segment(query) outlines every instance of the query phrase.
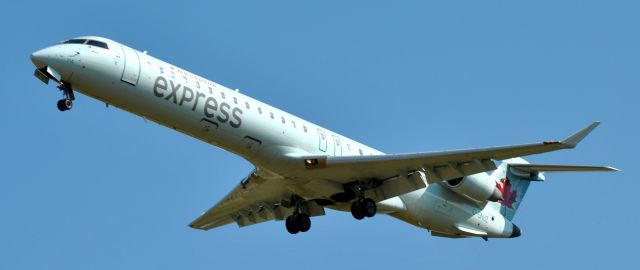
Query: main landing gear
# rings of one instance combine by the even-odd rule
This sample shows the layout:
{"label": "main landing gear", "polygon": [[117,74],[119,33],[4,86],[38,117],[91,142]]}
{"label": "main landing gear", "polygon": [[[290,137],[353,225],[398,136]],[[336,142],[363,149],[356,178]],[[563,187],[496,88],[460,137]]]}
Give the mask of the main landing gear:
{"label": "main landing gear", "polygon": [[362,185],[355,185],[352,189],[356,195],[356,199],[351,205],[351,212],[353,217],[358,220],[362,220],[365,217],[374,217],[377,211],[377,206],[374,200],[365,197],[365,191],[364,193],[366,187]]}
{"label": "main landing gear", "polygon": [[370,217],[368,218],[375,216],[377,209],[376,202],[369,198],[360,198],[362,199],[358,199],[351,204],[351,212],[353,217],[358,220],[361,220],[365,217]]}
{"label": "main landing gear", "polygon": [[294,212],[295,213],[286,218],[286,222],[285,223],[287,231],[292,234],[296,234],[299,232],[306,232],[310,229],[311,225],[311,221],[309,216],[307,214]]}
{"label": "main landing gear", "polygon": [[286,218],[286,222],[285,223],[287,231],[291,234],[296,234],[299,232],[306,232],[311,228],[311,223],[310,216],[306,212],[301,210],[301,208],[306,209],[306,201],[300,197],[294,196],[291,199],[292,204],[294,204],[295,208],[292,214]]}
{"label": "main landing gear", "polygon": [[73,100],[75,99],[73,91],[71,86],[69,83],[62,81],[58,87],[62,92],[63,90],[63,99],[59,100],[57,103],[57,107],[59,111],[66,111],[71,109],[73,105]]}

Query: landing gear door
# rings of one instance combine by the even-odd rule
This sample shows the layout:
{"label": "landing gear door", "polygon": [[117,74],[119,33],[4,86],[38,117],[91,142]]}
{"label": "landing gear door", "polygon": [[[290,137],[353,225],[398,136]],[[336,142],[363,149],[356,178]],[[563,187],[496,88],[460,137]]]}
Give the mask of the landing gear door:
{"label": "landing gear door", "polygon": [[140,61],[138,53],[134,50],[126,46],[121,45],[123,51],[124,57],[124,67],[122,76],[121,80],[132,85],[137,85],[139,79],[140,71]]}
{"label": "landing gear door", "polygon": [[318,130],[319,144],[319,150],[323,152],[326,152],[327,150],[327,138],[325,133],[324,130],[320,129],[316,129]]}

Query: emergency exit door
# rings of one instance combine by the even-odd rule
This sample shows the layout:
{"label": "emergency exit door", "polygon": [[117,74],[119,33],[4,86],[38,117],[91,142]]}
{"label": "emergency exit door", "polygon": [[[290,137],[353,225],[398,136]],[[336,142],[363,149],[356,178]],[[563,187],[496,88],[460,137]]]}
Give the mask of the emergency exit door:
{"label": "emergency exit door", "polygon": [[320,151],[325,152],[327,151],[327,139],[324,130],[320,129],[317,129],[318,133],[319,143],[319,149]]}
{"label": "emergency exit door", "polygon": [[339,137],[335,135],[332,135],[332,137],[334,144],[334,156],[342,156],[342,145]]}

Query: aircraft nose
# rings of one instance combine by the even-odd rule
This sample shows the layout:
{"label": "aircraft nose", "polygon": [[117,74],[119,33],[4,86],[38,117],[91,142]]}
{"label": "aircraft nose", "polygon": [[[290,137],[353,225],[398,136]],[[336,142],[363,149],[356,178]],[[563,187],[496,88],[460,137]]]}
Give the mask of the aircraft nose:
{"label": "aircraft nose", "polygon": [[51,48],[45,48],[32,53],[30,57],[33,64],[39,69],[44,67],[47,66],[53,56],[53,54]]}
{"label": "aircraft nose", "polygon": [[522,233],[519,227],[514,224],[511,225],[513,225],[512,232],[510,236],[510,238],[513,238],[521,236],[521,232]]}

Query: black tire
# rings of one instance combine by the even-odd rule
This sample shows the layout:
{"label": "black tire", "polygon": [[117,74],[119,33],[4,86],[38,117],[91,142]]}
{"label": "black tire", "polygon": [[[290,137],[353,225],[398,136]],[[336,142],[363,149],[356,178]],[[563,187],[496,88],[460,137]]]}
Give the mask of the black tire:
{"label": "black tire", "polygon": [[361,206],[361,201],[359,200],[355,200],[351,205],[351,212],[353,217],[358,220],[362,220],[365,216],[365,214]]}
{"label": "black tire", "polygon": [[63,103],[66,109],[67,110],[73,109],[72,108],[73,104],[72,100],[68,99],[64,99],[64,102]]}
{"label": "black tire", "polygon": [[375,215],[377,211],[377,207],[376,202],[369,198],[366,198],[362,201],[361,206],[362,210],[365,216],[370,218],[371,217],[375,216]]}
{"label": "black tire", "polygon": [[300,230],[300,229],[296,221],[296,217],[294,215],[290,215],[292,216],[287,217],[285,223],[287,231],[291,234],[297,234]]}
{"label": "black tire", "polygon": [[62,112],[62,111],[66,111],[67,109],[64,103],[65,101],[66,100],[62,99],[57,102],[57,106],[58,110]]}
{"label": "black tire", "polygon": [[310,229],[311,225],[311,221],[309,216],[306,214],[302,213],[302,214],[297,215],[297,224],[300,231],[301,232],[306,232]]}

